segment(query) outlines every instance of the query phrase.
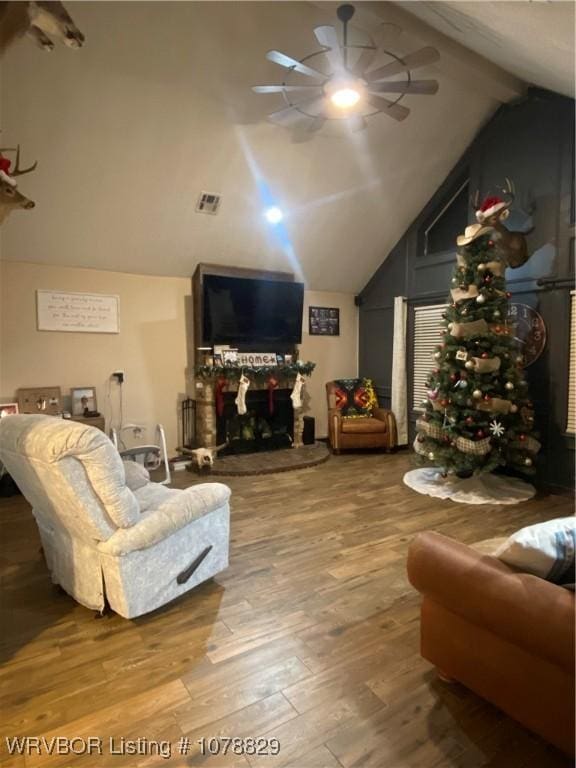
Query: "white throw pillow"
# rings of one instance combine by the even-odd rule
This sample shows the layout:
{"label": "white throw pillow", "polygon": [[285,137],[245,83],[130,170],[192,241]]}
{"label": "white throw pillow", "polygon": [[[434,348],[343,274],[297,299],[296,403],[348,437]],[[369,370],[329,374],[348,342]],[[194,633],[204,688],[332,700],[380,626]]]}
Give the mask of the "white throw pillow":
{"label": "white throw pillow", "polygon": [[558,584],[574,583],[574,573],[576,542],[576,517],[565,517],[526,527],[518,531],[508,538],[506,542],[496,549],[494,556],[511,566]]}
{"label": "white throw pillow", "polygon": [[150,476],[148,470],[141,464],[135,461],[129,460],[123,462],[126,480],[126,484],[131,491],[135,491],[144,486],[150,482]]}

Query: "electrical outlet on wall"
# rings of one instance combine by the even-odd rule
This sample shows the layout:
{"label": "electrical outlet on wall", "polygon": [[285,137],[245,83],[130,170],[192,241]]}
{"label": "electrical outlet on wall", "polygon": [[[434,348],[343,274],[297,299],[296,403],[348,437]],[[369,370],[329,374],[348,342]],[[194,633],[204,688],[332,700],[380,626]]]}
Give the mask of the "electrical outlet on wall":
{"label": "electrical outlet on wall", "polygon": [[125,374],[124,370],[116,370],[111,373],[111,378],[116,379],[119,385],[120,384],[124,383],[125,379]]}

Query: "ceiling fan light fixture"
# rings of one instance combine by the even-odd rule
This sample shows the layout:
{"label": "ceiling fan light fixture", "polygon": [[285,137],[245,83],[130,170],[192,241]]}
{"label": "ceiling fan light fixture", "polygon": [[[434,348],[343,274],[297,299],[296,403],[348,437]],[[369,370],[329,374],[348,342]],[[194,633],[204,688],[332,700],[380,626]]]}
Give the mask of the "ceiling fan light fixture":
{"label": "ceiling fan light fixture", "polygon": [[329,82],[325,87],[325,91],[332,105],[338,109],[344,111],[349,110],[358,105],[364,95],[365,89],[361,81],[354,79],[339,79]]}
{"label": "ceiling fan light fixture", "polygon": [[348,87],[344,87],[335,91],[330,97],[332,104],[341,109],[348,109],[356,105],[361,100],[361,94],[355,89]]}

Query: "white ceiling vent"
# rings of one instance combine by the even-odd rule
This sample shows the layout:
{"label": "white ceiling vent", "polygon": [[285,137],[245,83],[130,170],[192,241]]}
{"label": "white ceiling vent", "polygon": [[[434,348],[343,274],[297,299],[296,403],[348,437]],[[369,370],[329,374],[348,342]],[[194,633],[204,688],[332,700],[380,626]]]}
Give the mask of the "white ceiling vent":
{"label": "white ceiling vent", "polygon": [[218,211],[221,200],[221,195],[219,194],[207,192],[201,192],[196,208],[196,212],[215,215]]}

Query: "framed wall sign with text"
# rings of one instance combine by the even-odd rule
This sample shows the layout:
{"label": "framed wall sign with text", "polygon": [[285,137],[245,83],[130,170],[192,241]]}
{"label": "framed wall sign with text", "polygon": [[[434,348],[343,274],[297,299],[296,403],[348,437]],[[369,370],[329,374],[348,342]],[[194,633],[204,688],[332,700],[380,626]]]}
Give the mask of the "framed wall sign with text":
{"label": "framed wall sign with text", "polygon": [[309,335],[340,336],[339,321],[339,308],[330,308],[311,306],[309,308]]}

